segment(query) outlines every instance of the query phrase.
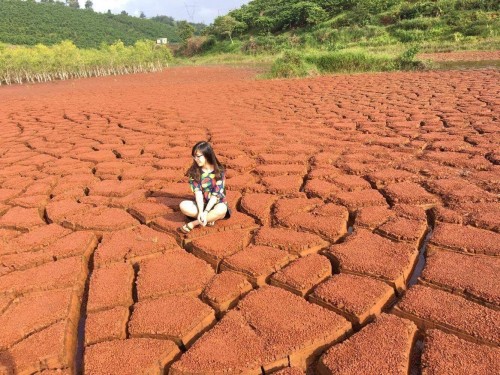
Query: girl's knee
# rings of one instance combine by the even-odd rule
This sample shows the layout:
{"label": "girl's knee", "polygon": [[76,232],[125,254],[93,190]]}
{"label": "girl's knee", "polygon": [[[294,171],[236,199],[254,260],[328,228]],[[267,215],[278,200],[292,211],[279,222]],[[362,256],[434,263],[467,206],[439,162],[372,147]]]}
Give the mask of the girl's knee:
{"label": "girl's knee", "polygon": [[179,207],[182,213],[188,215],[192,215],[197,213],[197,210],[196,205],[194,205],[192,201],[185,200],[187,201],[182,201],[179,205]]}

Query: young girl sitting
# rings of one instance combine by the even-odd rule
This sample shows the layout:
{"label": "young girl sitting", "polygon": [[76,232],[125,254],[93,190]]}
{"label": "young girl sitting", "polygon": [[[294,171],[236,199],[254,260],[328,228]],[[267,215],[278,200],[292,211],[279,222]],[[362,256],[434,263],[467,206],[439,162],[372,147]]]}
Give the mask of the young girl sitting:
{"label": "young girl sitting", "polygon": [[186,173],[189,178],[189,182],[191,189],[195,196],[195,201],[189,200],[180,202],[180,209],[182,213],[189,217],[197,219],[182,226],[179,230],[184,233],[189,233],[192,229],[198,225],[214,225],[215,221],[230,217],[230,212],[225,194],[225,181],[224,168],[218,160],[210,144],[203,141],[195,144],[192,149],[193,164]]}

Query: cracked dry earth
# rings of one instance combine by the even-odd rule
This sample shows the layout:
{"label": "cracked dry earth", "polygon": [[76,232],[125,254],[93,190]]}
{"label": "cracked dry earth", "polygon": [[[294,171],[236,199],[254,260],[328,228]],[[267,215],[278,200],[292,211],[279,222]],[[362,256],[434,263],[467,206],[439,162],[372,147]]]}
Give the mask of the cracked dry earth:
{"label": "cracked dry earth", "polygon": [[[347,75],[298,80],[255,81],[252,69],[205,68],[174,68],[155,74],[103,78],[1,88],[0,193],[0,374],[207,374],[211,373],[344,374],[500,374],[500,202],[499,71],[489,70]],[[191,162],[190,148],[196,141],[209,139],[227,167],[228,198],[234,213],[231,219],[181,236],[175,231],[186,219],[177,211],[180,200],[191,197],[184,173]]]}

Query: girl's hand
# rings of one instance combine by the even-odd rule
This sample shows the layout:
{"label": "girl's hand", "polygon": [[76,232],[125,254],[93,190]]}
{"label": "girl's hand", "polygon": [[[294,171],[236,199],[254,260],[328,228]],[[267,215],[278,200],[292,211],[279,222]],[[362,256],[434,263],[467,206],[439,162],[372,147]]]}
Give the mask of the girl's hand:
{"label": "girl's hand", "polygon": [[200,217],[199,221],[202,226],[206,226],[207,224],[207,217],[208,213],[205,211],[203,211]]}

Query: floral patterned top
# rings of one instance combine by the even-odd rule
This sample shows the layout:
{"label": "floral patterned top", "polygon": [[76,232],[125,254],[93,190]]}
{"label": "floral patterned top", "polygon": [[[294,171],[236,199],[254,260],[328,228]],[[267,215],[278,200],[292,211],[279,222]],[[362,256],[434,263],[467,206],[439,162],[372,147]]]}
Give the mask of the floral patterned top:
{"label": "floral patterned top", "polygon": [[202,172],[201,177],[201,181],[196,181],[191,177],[189,178],[189,182],[191,189],[193,193],[197,191],[202,191],[205,203],[209,201],[211,197],[215,196],[218,198],[216,203],[223,203],[227,204],[227,200],[225,194],[225,176],[223,172],[221,174],[221,178],[218,180],[215,179],[215,175],[212,170],[207,172]]}

